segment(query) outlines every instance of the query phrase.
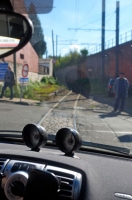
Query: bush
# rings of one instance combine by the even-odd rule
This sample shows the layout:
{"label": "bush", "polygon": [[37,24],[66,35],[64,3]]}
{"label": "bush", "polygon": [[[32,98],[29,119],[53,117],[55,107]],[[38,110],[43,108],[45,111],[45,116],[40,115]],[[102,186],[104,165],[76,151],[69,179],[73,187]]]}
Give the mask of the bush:
{"label": "bush", "polygon": [[43,100],[47,98],[48,94],[52,93],[52,92],[57,90],[59,86],[56,83],[55,85],[56,81],[54,78],[50,77],[51,78],[44,77],[41,81],[41,82],[36,81],[34,82],[31,81],[25,88],[24,90],[23,88],[23,98],[29,99],[40,100],[42,101]]}
{"label": "bush", "polygon": [[58,85],[58,83],[57,79],[56,79],[53,77],[44,77],[41,79],[41,83],[43,83],[51,85]]}
{"label": "bush", "polygon": [[[22,98],[38,100],[43,100],[45,98],[51,93],[57,90],[59,87],[57,83],[57,80],[52,77],[47,78],[43,77],[41,81],[42,82],[36,81],[34,82],[30,81],[28,85],[22,88]],[[21,89],[19,84],[13,87],[14,97],[20,98],[20,91]],[[10,90],[11,89],[7,88],[4,94],[5,97],[10,97]],[[2,86],[0,86],[0,89],[2,89]]]}

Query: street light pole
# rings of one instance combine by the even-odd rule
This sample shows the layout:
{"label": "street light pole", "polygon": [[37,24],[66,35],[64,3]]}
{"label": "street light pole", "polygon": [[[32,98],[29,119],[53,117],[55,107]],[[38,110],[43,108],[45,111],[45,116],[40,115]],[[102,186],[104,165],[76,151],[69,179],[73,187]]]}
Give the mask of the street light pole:
{"label": "street light pole", "polygon": [[52,60],[53,64],[53,77],[55,77],[54,64],[54,34],[52,29],[52,42],[53,54],[53,62]]}
{"label": "street light pole", "polygon": [[105,77],[105,7],[106,1],[104,0],[102,0],[102,36],[101,40],[102,48],[102,64],[101,71],[101,75],[102,81]]}
{"label": "street light pole", "polygon": [[13,56],[13,62],[14,68],[14,72],[16,83],[17,85],[17,75],[16,62],[16,53],[14,53]]}
{"label": "street light pole", "polygon": [[58,48],[57,50],[58,40],[58,35],[56,35],[56,59],[57,57],[57,52]]}
{"label": "street light pole", "polygon": [[118,0],[116,3],[116,68],[115,72],[116,78],[118,76],[119,72],[119,19],[120,9],[119,11],[120,4]]}
{"label": "street light pole", "polygon": [[16,53],[14,53],[13,56],[14,70],[14,73],[16,77]]}

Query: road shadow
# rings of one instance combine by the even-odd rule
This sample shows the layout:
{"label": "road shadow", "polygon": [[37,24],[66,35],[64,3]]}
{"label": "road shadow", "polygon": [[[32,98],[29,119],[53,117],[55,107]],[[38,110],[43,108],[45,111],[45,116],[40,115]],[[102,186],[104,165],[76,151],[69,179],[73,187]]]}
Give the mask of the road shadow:
{"label": "road shadow", "polygon": [[[103,104],[107,104],[109,106],[114,107],[115,102],[115,98],[113,97],[108,97],[105,95],[94,95],[93,93],[93,100],[99,103]],[[132,108],[128,108],[130,107],[126,104],[128,103],[126,101],[125,108],[125,112],[131,116],[132,116]]]}
{"label": "road shadow", "polygon": [[[108,113],[103,114],[105,113],[101,114],[99,114],[99,117],[105,119],[103,118],[116,117],[120,114],[118,113],[110,112]],[[98,112],[96,111],[95,111],[96,113]],[[99,111],[98,113],[100,113]]]}
{"label": "road shadow", "polygon": [[132,134],[125,134],[127,135],[120,136],[118,137],[119,141],[123,143],[123,142],[130,143],[132,142]]}
{"label": "road shadow", "polygon": [[93,93],[93,100],[97,102],[102,104],[106,104],[113,107],[115,102],[115,98],[113,97],[108,97],[105,95],[94,95]]}
{"label": "road shadow", "polygon": [[[125,113],[117,112],[112,112],[114,111],[103,114],[105,113],[102,114],[99,114],[99,117],[104,119],[105,118],[116,117],[121,115],[122,116],[127,116],[125,117],[130,116],[128,117],[132,116],[132,114]],[[94,111],[97,113],[102,113],[100,112]]]}

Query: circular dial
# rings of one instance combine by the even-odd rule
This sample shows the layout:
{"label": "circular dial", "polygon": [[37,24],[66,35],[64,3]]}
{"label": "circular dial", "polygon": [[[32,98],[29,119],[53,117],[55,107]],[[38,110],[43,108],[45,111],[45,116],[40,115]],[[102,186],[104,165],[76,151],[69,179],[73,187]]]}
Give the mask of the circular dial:
{"label": "circular dial", "polygon": [[81,145],[82,140],[80,135],[76,130],[68,128],[63,128],[59,130],[56,135],[56,143],[59,149],[63,152],[65,152],[65,154],[69,155],[73,154],[73,151],[78,150]]}
{"label": "circular dial", "polygon": [[19,172],[13,173],[7,180],[5,184],[4,190],[5,192],[6,197],[10,200],[15,200],[15,199],[19,200],[23,200],[23,196],[26,185],[28,178],[28,174],[24,172],[20,171]]}
{"label": "circular dial", "polygon": [[30,140],[33,145],[33,146],[37,146],[39,142],[40,138],[40,135],[38,129],[33,127],[30,127]]}
{"label": "circular dial", "polygon": [[45,128],[37,124],[27,124],[24,128],[22,132],[22,136],[25,143],[28,147],[33,149],[35,150],[36,148],[36,150],[40,148],[41,147],[42,147],[46,144],[48,137],[48,135],[45,129],[43,129]]}
{"label": "circular dial", "polygon": [[72,133],[70,131],[68,132],[64,135],[62,143],[63,143],[63,147],[66,149],[67,149],[68,152],[71,152],[75,144],[75,139]]}

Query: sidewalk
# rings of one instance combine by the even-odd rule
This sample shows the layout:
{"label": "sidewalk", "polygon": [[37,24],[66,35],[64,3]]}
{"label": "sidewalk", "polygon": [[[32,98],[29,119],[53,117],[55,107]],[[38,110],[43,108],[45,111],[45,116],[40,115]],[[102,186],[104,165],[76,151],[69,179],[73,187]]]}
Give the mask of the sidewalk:
{"label": "sidewalk", "polygon": [[0,98],[0,102],[12,103],[16,104],[25,105],[37,105],[41,102],[37,100],[25,99],[21,99],[21,100],[20,102],[20,98],[13,98],[13,100],[9,100],[9,98],[8,98],[2,97],[4,98]]}

